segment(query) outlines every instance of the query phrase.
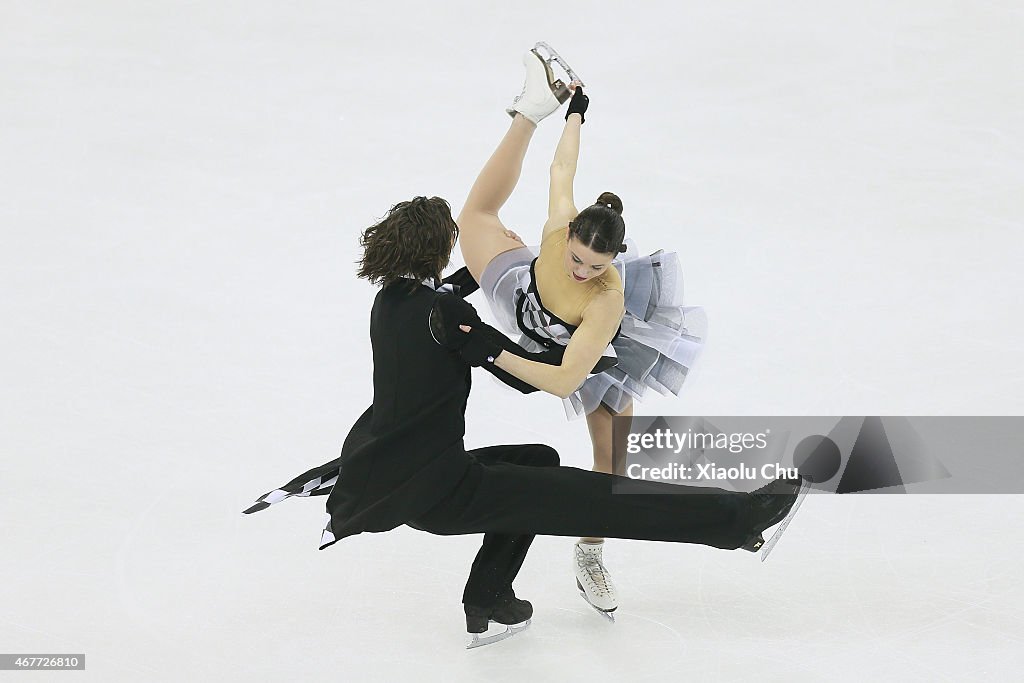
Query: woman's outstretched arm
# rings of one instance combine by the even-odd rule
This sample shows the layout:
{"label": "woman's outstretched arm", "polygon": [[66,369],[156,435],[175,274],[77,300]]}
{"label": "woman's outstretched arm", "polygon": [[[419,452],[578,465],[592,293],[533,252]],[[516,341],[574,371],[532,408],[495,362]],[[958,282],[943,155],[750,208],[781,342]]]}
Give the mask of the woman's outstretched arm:
{"label": "woman's outstretched arm", "polygon": [[563,356],[561,365],[557,366],[536,362],[504,351],[495,357],[494,364],[518,378],[546,392],[565,398],[578,389],[595,365],[617,330],[623,316],[623,297],[621,292],[607,291],[594,299],[584,312],[583,321],[573,334]]}
{"label": "woman's outstretched arm", "polygon": [[[548,392],[555,388],[549,370],[563,364],[568,349],[557,344],[540,352],[528,352],[508,337],[482,321],[471,304],[460,298],[461,291],[457,294],[441,293],[435,300],[428,319],[430,332],[435,341],[449,350],[464,356],[464,360],[474,365],[479,365],[509,386],[523,393],[531,393],[543,388],[528,383],[503,369],[496,363],[490,362],[484,363],[474,362],[479,353],[471,353],[469,358],[465,357],[465,349],[470,340],[467,333],[471,331],[475,336],[484,338],[483,346],[485,352],[494,356],[515,356],[549,369],[548,373],[540,373]],[[614,358],[599,357],[591,372],[600,372],[614,364]],[[580,354],[577,348],[573,353]]]}
{"label": "woman's outstretched arm", "polygon": [[546,237],[551,232],[563,228],[579,213],[574,203],[573,186],[579,155],[582,118],[579,114],[570,114],[567,119],[550,168],[549,204],[548,217],[544,227],[542,237]]}

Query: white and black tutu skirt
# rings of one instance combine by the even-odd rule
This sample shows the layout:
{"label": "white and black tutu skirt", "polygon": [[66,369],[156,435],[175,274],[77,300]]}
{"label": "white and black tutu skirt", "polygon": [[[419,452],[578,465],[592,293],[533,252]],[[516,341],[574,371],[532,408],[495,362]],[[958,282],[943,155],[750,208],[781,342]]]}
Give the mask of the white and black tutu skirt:
{"label": "white and black tutu skirt", "polygon": [[[628,249],[613,261],[623,282],[625,311],[619,332],[602,355],[617,358],[615,366],[588,377],[576,391],[563,401],[566,417],[572,419],[590,413],[602,403],[616,414],[626,408],[631,400],[641,400],[648,387],[664,395],[678,395],[706,340],[707,322],[703,307],[682,305],[682,275],[677,255],[673,252],[658,251],[646,256],[639,256],[631,239],[626,241]],[[542,351],[553,344],[567,345],[576,326],[566,323],[544,307],[536,289],[533,266],[540,248],[522,247],[499,254],[487,266],[481,278],[481,287],[500,326],[528,351]]]}

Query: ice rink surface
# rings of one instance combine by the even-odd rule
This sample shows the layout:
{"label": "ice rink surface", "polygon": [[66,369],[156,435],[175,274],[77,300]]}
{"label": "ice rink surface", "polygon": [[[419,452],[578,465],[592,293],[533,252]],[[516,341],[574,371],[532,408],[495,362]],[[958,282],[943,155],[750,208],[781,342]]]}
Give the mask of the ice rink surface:
{"label": "ice rink surface", "polygon": [[[623,681],[1018,680],[1024,663],[1024,597],[1018,563],[1024,500],[1018,496],[812,496],[766,565],[752,555],[697,546],[609,540],[604,557],[621,593],[617,624],[606,624],[575,593],[570,538],[538,537],[515,586],[536,608],[532,629],[510,641],[467,653],[460,591],[480,537],[433,537],[411,529],[354,537],[319,553],[324,499],[296,499],[252,518],[239,513],[258,496],[335,455],[352,422],[371,400],[367,316],[375,290],[354,276],[358,234],[397,202],[419,194],[445,196],[457,213],[477,172],[509,125],[503,110],[522,87],[521,53],[539,39],[552,43],[585,80],[590,99],[575,187],[580,207],[608,189],[622,196],[628,233],[645,253],[660,248],[678,251],[686,276],[686,302],[707,308],[711,340],[680,398],[651,397],[636,412],[650,415],[1020,415],[1024,409],[1021,364],[1024,197],[1024,10],[1019,2],[771,2],[497,3],[53,2],[4,0],[0,6],[0,305],[3,390],[0,397],[0,653],[86,653],[85,673],[0,674],[5,679],[116,681]],[[469,403],[467,445],[544,441],[558,448],[565,464],[590,469],[586,423],[566,421],[556,397],[515,395],[480,376]],[[542,122],[503,220],[536,244],[546,212],[547,170],[561,126],[561,115]]]}

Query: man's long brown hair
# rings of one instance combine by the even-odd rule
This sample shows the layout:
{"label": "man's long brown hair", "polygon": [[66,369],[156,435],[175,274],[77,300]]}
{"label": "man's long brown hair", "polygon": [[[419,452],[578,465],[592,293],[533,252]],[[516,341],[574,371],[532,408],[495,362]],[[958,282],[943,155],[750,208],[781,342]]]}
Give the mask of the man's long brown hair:
{"label": "man's long brown hair", "polygon": [[372,283],[386,286],[408,275],[413,277],[415,283],[427,278],[440,278],[442,271],[448,264],[452,248],[460,230],[451,215],[450,206],[442,197],[418,197],[394,205],[380,222],[368,228],[361,234],[360,243],[364,251],[359,263],[358,277],[367,279]]}

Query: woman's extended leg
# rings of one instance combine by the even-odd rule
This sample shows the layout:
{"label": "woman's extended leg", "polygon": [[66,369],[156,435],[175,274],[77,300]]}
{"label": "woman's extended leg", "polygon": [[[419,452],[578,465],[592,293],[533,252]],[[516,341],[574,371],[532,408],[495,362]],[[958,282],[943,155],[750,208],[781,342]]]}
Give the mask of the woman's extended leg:
{"label": "woman's extended leg", "polygon": [[456,221],[459,227],[461,249],[467,267],[475,279],[480,282],[484,268],[497,255],[511,249],[522,247],[523,243],[505,234],[505,228],[497,214],[513,191],[521,174],[522,164],[530,141],[537,126],[520,114],[516,114],[508,131],[483,168],[472,187],[462,210]]}

